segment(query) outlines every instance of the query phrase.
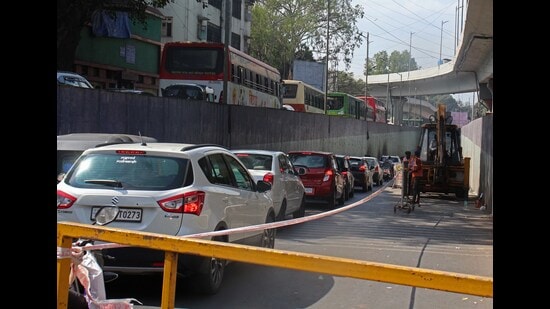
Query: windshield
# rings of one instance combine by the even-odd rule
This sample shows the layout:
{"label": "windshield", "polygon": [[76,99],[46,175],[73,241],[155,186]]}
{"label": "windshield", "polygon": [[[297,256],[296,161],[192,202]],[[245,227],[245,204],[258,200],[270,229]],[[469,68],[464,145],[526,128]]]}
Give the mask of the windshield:
{"label": "windshield", "polygon": [[168,190],[180,187],[184,184],[184,177],[187,173],[188,163],[187,159],[180,158],[138,155],[125,155],[115,154],[95,153],[83,156],[76,162],[74,167],[66,178],[67,183],[74,187],[83,188],[99,188],[117,185],[116,186],[128,189],[139,190]]}
{"label": "windshield", "polygon": [[315,155],[289,154],[290,160],[293,165],[305,166],[309,168],[323,168],[329,166],[328,159],[328,157],[323,155]]}
{"label": "windshield", "polygon": [[166,58],[165,69],[172,73],[204,74],[213,74],[223,72],[223,49],[206,47],[180,47],[174,46],[166,50]]}
{"label": "windshield", "polygon": [[62,84],[76,87],[85,88],[93,88],[93,86],[85,79],[77,76],[61,75],[57,78],[59,84]]}
{"label": "windshield", "polygon": [[237,153],[237,155],[240,160],[245,166],[247,169],[262,170],[271,170],[272,166],[272,156],[270,155],[255,154],[241,153]]}

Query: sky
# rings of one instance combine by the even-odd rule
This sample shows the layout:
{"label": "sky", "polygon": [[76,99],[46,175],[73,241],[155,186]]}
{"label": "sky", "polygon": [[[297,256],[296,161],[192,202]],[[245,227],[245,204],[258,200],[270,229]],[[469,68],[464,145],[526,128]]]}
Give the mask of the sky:
{"label": "sky", "polygon": [[[421,68],[437,67],[441,52],[441,58],[453,59],[456,50],[457,32],[458,27],[458,39],[460,39],[461,29],[461,23],[466,17],[467,0],[351,0],[354,5],[360,4],[364,9],[365,16],[357,22],[358,29],[365,34],[369,33],[369,59],[381,51],[387,51],[388,55],[395,50],[401,52],[410,50],[412,56]],[[345,71],[354,73],[354,78],[364,80],[365,76],[363,72],[367,50],[366,38],[360,47],[355,50],[351,67]],[[461,94],[454,97],[464,101],[472,101],[472,94]],[[338,66],[343,70],[343,63]]]}

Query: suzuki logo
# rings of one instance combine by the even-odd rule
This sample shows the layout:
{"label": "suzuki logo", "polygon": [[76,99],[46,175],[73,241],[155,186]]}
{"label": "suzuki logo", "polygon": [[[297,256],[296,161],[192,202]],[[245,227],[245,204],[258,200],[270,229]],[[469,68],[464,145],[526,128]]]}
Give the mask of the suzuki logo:
{"label": "suzuki logo", "polygon": [[112,198],[111,201],[113,206],[117,205],[119,201],[118,196],[117,198],[116,196]]}

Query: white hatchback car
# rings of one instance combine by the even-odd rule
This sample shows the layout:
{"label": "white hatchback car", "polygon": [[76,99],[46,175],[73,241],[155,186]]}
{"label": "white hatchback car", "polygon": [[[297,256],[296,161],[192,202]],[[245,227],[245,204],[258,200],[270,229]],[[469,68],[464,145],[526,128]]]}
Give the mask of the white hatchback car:
{"label": "white hatchback car", "polygon": [[[270,194],[271,184],[261,180],[256,182],[241,161],[229,150],[220,146],[164,143],[136,143],[103,146],[86,150],[78,159],[57,187],[57,221],[69,221],[91,224],[98,209],[103,206],[117,205],[120,211],[116,219],[108,226],[119,228],[179,236],[237,228],[275,222],[275,213]],[[164,252],[136,247],[104,249],[105,256],[113,257],[104,261],[104,270],[122,273],[163,272]],[[212,294],[218,292],[223,277],[226,261],[208,257],[185,255],[178,259],[178,275],[190,276],[193,283],[201,293]],[[274,247],[276,228],[256,231],[245,231],[212,237],[213,240],[272,248]]]}
{"label": "white hatchback car", "polygon": [[279,151],[257,150],[247,149],[249,150],[232,150],[248,169],[256,181],[263,180],[272,184],[271,195],[274,205],[277,220],[280,221],[285,219],[287,215],[292,215],[294,219],[305,215],[305,189],[300,177],[288,157],[286,153]]}

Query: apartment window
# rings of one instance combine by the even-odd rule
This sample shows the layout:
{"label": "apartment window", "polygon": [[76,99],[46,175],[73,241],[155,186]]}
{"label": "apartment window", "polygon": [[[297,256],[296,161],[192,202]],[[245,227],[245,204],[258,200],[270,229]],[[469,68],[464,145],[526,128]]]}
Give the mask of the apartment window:
{"label": "apartment window", "polygon": [[173,23],[172,17],[165,17],[163,21],[162,20],[161,34],[162,36],[167,37],[172,37],[172,21]]}
{"label": "apartment window", "polygon": [[231,36],[231,46],[235,48],[240,50],[240,35],[235,33],[232,33]]}
{"label": "apartment window", "polygon": [[221,27],[216,25],[209,22],[207,25],[207,41],[212,42],[216,42],[220,43],[222,42],[221,37]]}
{"label": "apartment window", "polygon": [[232,16],[238,19],[241,19],[241,8],[242,0],[232,0]]}

